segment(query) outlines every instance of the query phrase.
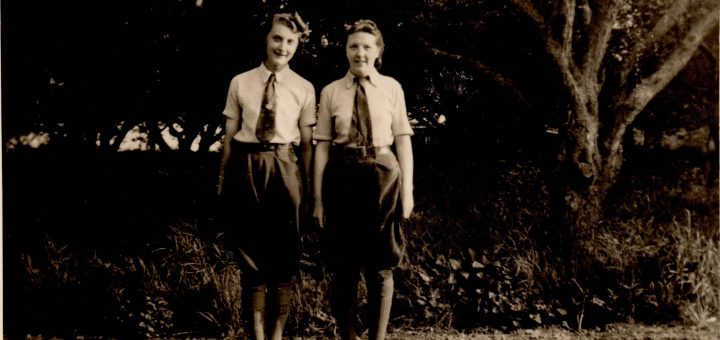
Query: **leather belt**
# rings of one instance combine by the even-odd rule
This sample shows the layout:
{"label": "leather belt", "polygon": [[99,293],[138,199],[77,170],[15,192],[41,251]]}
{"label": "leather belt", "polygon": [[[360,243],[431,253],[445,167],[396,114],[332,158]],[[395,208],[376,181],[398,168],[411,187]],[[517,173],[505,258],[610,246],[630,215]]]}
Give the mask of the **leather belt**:
{"label": "leather belt", "polygon": [[249,143],[241,142],[233,140],[232,148],[240,152],[247,153],[261,152],[270,151],[284,150],[292,148],[292,144],[265,143]]}
{"label": "leather belt", "polygon": [[340,145],[338,146],[333,146],[332,151],[336,155],[344,157],[363,158],[373,157],[391,152],[390,146],[381,146],[377,147],[373,146],[344,146]]}

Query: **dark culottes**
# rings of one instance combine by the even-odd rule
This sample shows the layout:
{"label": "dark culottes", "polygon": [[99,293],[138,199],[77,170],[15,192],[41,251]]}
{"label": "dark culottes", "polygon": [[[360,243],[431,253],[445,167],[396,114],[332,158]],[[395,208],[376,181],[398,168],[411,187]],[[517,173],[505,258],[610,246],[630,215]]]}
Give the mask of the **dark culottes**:
{"label": "dark culottes", "polygon": [[299,218],[302,189],[297,157],[292,147],[288,145],[274,150],[249,150],[241,143],[233,142],[230,159],[226,171],[222,201],[223,207],[223,217],[227,242],[235,252],[243,274],[243,286],[256,286],[270,282],[283,283],[290,282],[297,273],[301,249],[299,230]]}
{"label": "dark culottes", "polygon": [[323,244],[324,257],[330,267],[343,266],[378,269],[389,269],[399,265],[405,251],[405,239],[401,228],[402,218],[400,196],[402,181],[400,169],[397,159],[392,152],[369,156],[356,156],[346,154],[333,146],[324,175],[323,184],[323,201],[326,217],[326,226]]}

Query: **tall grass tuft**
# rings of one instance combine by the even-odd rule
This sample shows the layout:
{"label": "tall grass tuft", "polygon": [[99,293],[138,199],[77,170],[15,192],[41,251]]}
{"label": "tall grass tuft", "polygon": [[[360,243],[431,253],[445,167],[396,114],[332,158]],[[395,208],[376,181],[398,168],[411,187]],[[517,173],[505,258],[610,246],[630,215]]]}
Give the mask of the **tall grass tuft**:
{"label": "tall grass tuft", "polygon": [[679,306],[681,318],[689,323],[702,325],[713,322],[717,322],[720,317],[720,240],[705,235],[692,224],[692,216],[690,211],[686,209],[686,221],[682,222],[674,222],[673,227],[668,235],[670,248],[668,261],[663,268],[662,275],[670,284],[665,291],[665,299]]}
{"label": "tall grass tuft", "polygon": [[[220,336],[233,338],[242,333],[242,326],[240,300],[240,272],[236,264],[232,259],[232,254],[225,249],[218,238],[207,240],[200,238],[196,224],[182,223],[171,227],[167,238],[170,248],[158,248],[154,252],[160,255],[160,263],[170,275],[165,280],[170,283],[177,282],[178,288],[186,296],[178,296],[193,302],[188,307],[195,307],[194,313],[215,327]],[[187,319],[193,319],[192,315],[187,315]]]}
{"label": "tall grass tuft", "polygon": [[305,228],[303,238],[303,250],[300,265],[300,272],[296,281],[293,309],[288,319],[286,326],[286,332],[300,338],[333,338],[336,333],[336,324],[331,315],[329,304],[328,295],[330,288],[330,280],[324,264],[320,260],[320,253],[319,234],[317,230]]}

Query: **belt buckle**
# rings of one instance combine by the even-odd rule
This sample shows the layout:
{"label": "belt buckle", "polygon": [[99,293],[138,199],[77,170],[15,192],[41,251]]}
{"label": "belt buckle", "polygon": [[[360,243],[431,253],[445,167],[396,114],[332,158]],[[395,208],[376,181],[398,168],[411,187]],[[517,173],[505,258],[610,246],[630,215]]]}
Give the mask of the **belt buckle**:
{"label": "belt buckle", "polygon": [[368,154],[368,151],[366,146],[362,146],[359,148],[361,151],[360,153],[362,158],[367,158]]}
{"label": "belt buckle", "polygon": [[277,150],[277,144],[267,143],[261,143],[261,149],[267,151],[273,151]]}

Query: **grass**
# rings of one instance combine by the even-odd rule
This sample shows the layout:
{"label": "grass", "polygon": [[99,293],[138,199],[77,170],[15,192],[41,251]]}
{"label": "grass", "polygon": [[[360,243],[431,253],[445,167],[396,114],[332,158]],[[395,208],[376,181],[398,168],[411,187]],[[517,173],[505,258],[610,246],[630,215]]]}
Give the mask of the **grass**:
{"label": "grass", "polygon": [[[588,281],[563,278],[558,268],[563,263],[554,250],[542,167],[530,162],[484,162],[464,160],[451,166],[419,158],[416,180],[416,212],[407,225],[408,258],[396,272],[396,293],[391,324],[392,338],[503,339],[585,337],[636,338],[629,328],[614,334],[614,322],[679,323],[702,338],[706,329],[719,325],[720,249],[717,182],[709,182],[705,173],[691,164],[664,171],[632,169],[617,187],[633,189],[615,192],[607,207],[608,217],[598,229],[592,262],[601,278]],[[152,170],[127,166],[120,169],[95,168],[76,174],[59,169],[63,175],[90,181],[90,186],[65,199],[68,210],[41,208],[27,216],[9,212],[6,269],[18,279],[7,285],[7,310],[17,311],[6,323],[10,338],[34,334],[53,334],[67,338],[97,335],[124,338],[230,338],[243,335],[239,301],[241,276],[230,251],[224,248],[222,232],[214,228],[210,168],[189,171],[191,164],[157,162]],[[317,230],[307,229],[294,309],[287,326],[287,336],[302,338],[326,338],[336,331],[327,302],[328,276],[319,256]],[[113,178],[114,206],[100,210],[109,219],[102,225],[114,238],[89,229],[101,216],[76,214],[77,222],[89,221],[66,233],[48,224],[64,220],[59,211],[88,213],[95,207],[82,197],[101,192],[91,185]],[[168,190],[172,210],[157,209],[152,200],[166,189],[190,187],[184,191]],[[39,180],[36,192],[58,193],[66,184]],[[147,213],[138,217],[135,210],[119,215],[116,210],[140,208]],[[173,213],[174,219],[153,221],[151,217]],[[10,193],[19,193],[16,182],[9,185]],[[16,204],[33,202],[22,194]],[[63,201],[60,196],[39,198],[48,201]],[[36,174],[29,170],[25,184]],[[638,332],[654,334],[650,327]]]}

